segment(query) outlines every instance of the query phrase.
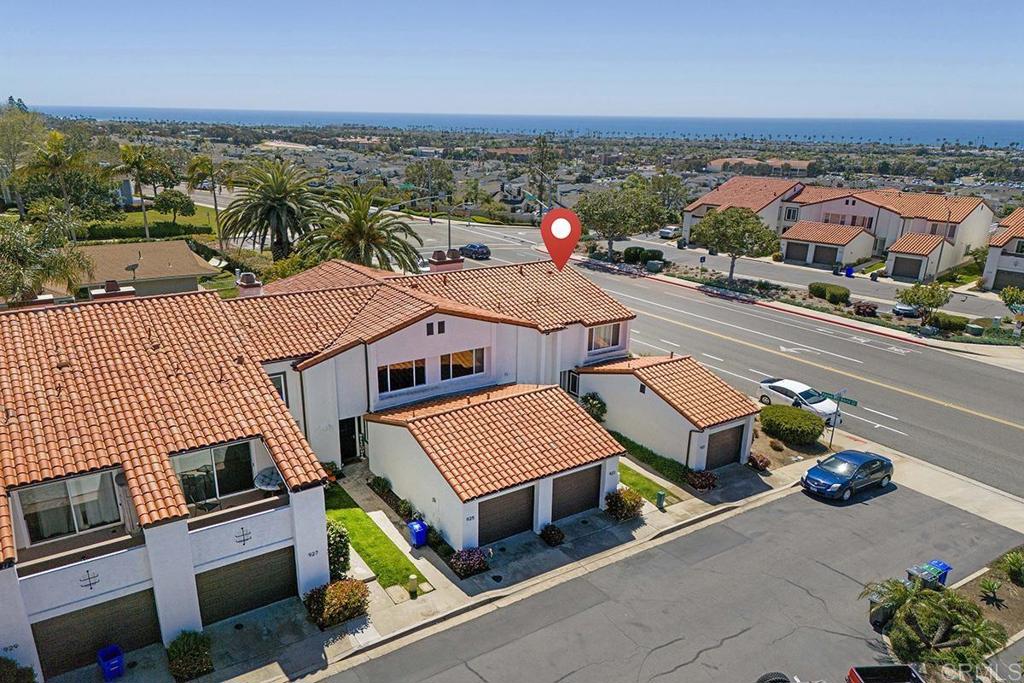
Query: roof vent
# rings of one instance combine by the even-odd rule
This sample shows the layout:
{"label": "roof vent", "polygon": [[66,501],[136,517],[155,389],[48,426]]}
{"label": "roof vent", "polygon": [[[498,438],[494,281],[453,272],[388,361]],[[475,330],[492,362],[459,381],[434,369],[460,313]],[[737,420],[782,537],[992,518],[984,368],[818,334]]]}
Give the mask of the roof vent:
{"label": "roof vent", "polygon": [[134,287],[125,285],[123,287],[117,280],[107,280],[102,287],[90,290],[89,294],[92,300],[99,300],[123,298],[130,298],[135,296],[136,291]]}
{"label": "roof vent", "polygon": [[119,283],[115,280],[108,280],[104,282],[103,290],[107,293],[114,293],[120,291],[120,287]]}
{"label": "roof vent", "polygon": [[237,272],[236,285],[239,289],[239,297],[247,297],[258,296],[262,294],[262,283],[253,272]]}

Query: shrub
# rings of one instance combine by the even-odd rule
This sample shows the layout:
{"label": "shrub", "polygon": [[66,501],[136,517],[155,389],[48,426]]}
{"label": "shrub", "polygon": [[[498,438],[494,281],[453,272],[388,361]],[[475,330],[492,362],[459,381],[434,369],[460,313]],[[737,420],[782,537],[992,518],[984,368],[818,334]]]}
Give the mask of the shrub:
{"label": "shrub", "polygon": [[707,470],[701,471],[691,471],[688,476],[688,482],[691,486],[699,491],[705,491],[713,489],[717,486],[717,476],[713,471]]}
{"label": "shrub", "polygon": [[788,444],[803,445],[814,444],[824,431],[825,423],[820,416],[793,406],[777,405],[769,405],[762,408],[760,415],[762,428],[767,435],[775,437]]}
{"label": "shrub", "polygon": [[485,571],[489,568],[488,556],[485,551],[479,548],[469,548],[454,552],[449,561],[449,565],[459,578],[467,578]]}
{"label": "shrub", "polygon": [[603,422],[607,411],[607,406],[604,400],[595,392],[591,392],[581,396],[581,404],[584,410],[597,422]]}
{"label": "shrub", "polygon": [[[87,239],[92,240],[104,240],[146,237],[144,226],[139,225],[117,224],[111,223],[99,223],[88,226]],[[148,234],[152,238],[162,238],[196,234],[212,234],[213,230],[210,226],[185,224],[180,225],[165,221],[151,223]]]}
{"label": "shrub", "polygon": [[781,251],[777,251],[772,253],[771,257],[772,261],[776,262],[780,262],[784,260],[783,254]]}
{"label": "shrub", "polygon": [[320,464],[327,473],[329,477],[333,477],[335,479],[339,478],[343,476],[341,467],[332,461],[321,461]]}
{"label": "shrub", "polygon": [[654,260],[659,261],[664,260],[664,253],[662,250],[654,249],[647,249],[643,251],[641,263]]}
{"label": "shrub", "polygon": [[643,506],[643,497],[639,493],[632,489],[627,488],[609,492],[605,497],[606,511],[614,520],[623,521],[635,518],[639,516]]}
{"label": "shrub", "polygon": [[11,658],[0,656],[0,682],[5,683],[36,683],[37,679],[34,670],[30,667],[21,665]]}
{"label": "shrub", "polygon": [[442,560],[449,561],[455,551],[448,543],[440,532],[433,527],[428,527],[427,536],[427,543],[429,547],[435,551]]}
{"label": "shrub", "polygon": [[323,630],[352,619],[365,615],[368,609],[369,599],[369,590],[364,582],[354,579],[342,579],[313,589],[303,597],[303,601],[312,620]]}
{"label": "shrub", "polygon": [[565,534],[559,527],[554,524],[548,524],[543,527],[539,537],[549,546],[554,547],[564,543]]}
{"label": "shrub", "polygon": [[765,472],[769,470],[770,464],[770,460],[765,456],[758,454],[750,453],[747,464],[754,469],[758,471]]}
{"label": "shrub", "polygon": [[639,264],[642,260],[646,249],[643,247],[626,247],[622,253],[624,262],[630,264]]}
{"label": "shrub", "polygon": [[999,567],[1015,585],[1024,585],[1024,551],[1019,550],[1015,550],[1005,554],[999,562]]}
{"label": "shrub", "polygon": [[343,579],[350,566],[350,546],[348,533],[344,526],[338,521],[328,519],[327,524],[328,556],[331,581]]}
{"label": "shrub", "polygon": [[768,442],[771,449],[777,452],[783,451],[785,447],[781,442],[775,439],[772,439]]}
{"label": "shrub", "polygon": [[817,282],[813,282],[808,285],[808,290],[811,295],[816,298],[826,298],[827,287],[831,286],[827,283]]}
{"label": "shrub", "polygon": [[368,485],[373,491],[381,495],[391,490],[391,483],[386,477],[378,476],[373,476]]}
{"label": "shrub", "polygon": [[928,324],[941,330],[949,332],[963,332],[970,320],[965,317],[936,311],[931,313],[928,319]]}
{"label": "shrub", "polygon": [[808,284],[808,291],[813,297],[824,299],[833,304],[845,304],[849,303],[850,291],[845,287],[828,283],[818,282]]}
{"label": "shrub", "polygon": [[995,579],[989,578],[984,578],[979,583],[979,588],[983,597],[993,600],[997,600],[997,594],[1002,586],[1001,582]]}
{"label": "shrub", "polygon": [[415,512],[415,509],[411,502],[406,499],[400,499],[397,503],[395,510],[400,517],[405,520],[410,520]]}
{"label": "shrub", "polygon": [[211,653],[210,637],[203,633],[194,631],[184,631],[173,640],[167,648],[168,666],[170,672],[177,682],[188,681],[211,672],[214,668]]}
{"label": "shrub", "polygon": [[612,432],[613,437],[626,448],[631,458],[647,465],[671,482],[681,486],[687,482],[687,477],[690,470],[684,463],[658,454],[641,444],[635,442],[617,432]]}

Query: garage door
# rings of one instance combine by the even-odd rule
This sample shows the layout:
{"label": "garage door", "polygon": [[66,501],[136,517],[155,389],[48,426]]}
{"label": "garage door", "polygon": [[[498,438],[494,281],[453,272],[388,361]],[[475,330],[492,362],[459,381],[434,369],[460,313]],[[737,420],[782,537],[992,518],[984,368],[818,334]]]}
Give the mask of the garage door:
{"label": "garage door", "polygon": [[203,626],[297,595],[297,582],[293,547],[288,547],[216,569],[196,574],[196,582]]}
{"label": "garage door", "polygon": [[552,519],[556,520],[597,507],[600,503],[601,479],[601,466],[594,466],[574,473],[558,477],[553,480],[552,502]]}
{"label": "garage door", "polygon": [[806,261],[809,245],[805,243],[799,243],[791,242],[787,244],[785,259],[787,260]]}
{"label": "garage door", "polygon": [[478,545],[483,546],[503,538],[532,529],[534,514],[534,486],[524,488],[480,502],[478,508]]}
{"label": "garage door", "polygon": [[107,645],[115,644],[128,651],[159,642],[161,638],[152,589],[148,589],[78,611],[32,624],[32,629],[44,674],[47,678],[77,668],[95,663],[97,650]]}
{"label": "garage door", "polygon": [[992,289],[998,291],[1008,286],[1012,286],[1020,288],[1024,288],[1024,273],[1002,270],[998,270],[995,275]]}
{"label": "garage door", "polygon": [[740,461],[743,432],[743,424],[735,427],[712,433],[709,437],[706,462],[706,469],[712,469]]}
{"label": "garage door", "polygon": [[889,275],[893,277],[900,277],[916,279],[919,277],[921,268],[921,260],[916,258],[900,257],[896,256],[894,260],[893,272]]}
{"label": "garage door", "polygon": [[817,264],[834,265],[838,259],[838,247],[831,247],[819,245],[816,245],[813,257],[813,263]]}

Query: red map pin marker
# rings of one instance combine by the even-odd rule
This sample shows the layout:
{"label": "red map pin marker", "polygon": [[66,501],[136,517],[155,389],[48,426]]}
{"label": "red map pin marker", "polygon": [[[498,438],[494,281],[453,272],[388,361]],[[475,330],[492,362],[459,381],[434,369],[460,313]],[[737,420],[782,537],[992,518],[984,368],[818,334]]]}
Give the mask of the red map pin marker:
{"label": "red map pin marker", "polygon": [[549,211],[544,217],[541,224],[541,232],[545,246],[557,268],[562,270],[572,254],[581,236],[581,224],[579,218],[573,211],[563,208],[556,208]]}

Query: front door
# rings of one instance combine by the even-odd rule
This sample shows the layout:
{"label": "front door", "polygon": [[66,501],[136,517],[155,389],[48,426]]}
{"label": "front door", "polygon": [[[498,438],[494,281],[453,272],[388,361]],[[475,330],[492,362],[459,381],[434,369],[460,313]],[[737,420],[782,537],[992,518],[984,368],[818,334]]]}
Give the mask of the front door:
{"label": "front door", "polygon": [[339,421],[340,447],[340,455],[342,464],[347,463],[359,459],[358,439],[357,418],[347,418]]}

